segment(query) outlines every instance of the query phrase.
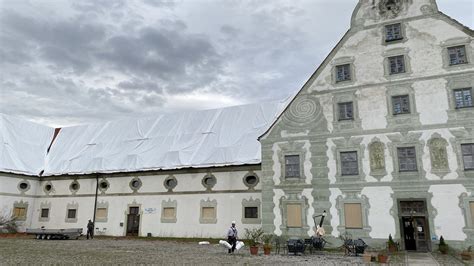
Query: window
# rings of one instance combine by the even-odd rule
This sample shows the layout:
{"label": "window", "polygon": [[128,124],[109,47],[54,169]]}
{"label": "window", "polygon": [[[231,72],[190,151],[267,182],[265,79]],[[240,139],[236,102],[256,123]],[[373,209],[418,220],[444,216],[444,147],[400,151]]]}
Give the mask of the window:
{"label": "window", "polygon": [[338,104],[339,110],[339,120],[353,120],[354,117],[353,112],[353,103],[351,102],[348,102],[344,103],[340,103]]}
{"label": "window", "polygon": [[299,178],[300,176],[300,160],[299,155],[289,155],[285,156],[285,174],[287,178]]}
{"label": "window", "polygon": [[70,219],[76,219],[76,214],[77,210],[75,209],[68,209],[67,218]]}
{"label": "window", "polygon": [[362,229],[363,227],[362,214],[362,208],[360,203],[346,203],[345,202],[344,207],[345,227],[351,229]]}
{"label": "window", "polygon": [[470,207],[470,211],[471,215],[472,223],[474,226],[474,201],[472,201],[469,203]]}
{"label": "window", "polygon": [[166,219],[174,219],[176,216],[176,211],[174,207],[167,207],[163,208],[163,218]]}
{"label": "window", "polygon": [[342,152],[340,153],[341,161],[341,175],[344,176],[350,176],[357,175],[359,174],[358,167],[358,163],[357,152]]}
{"label": "window", "polygon": [[404,73],[406,72],[405,67],[405,59],[403,55],[399,56],[390,57],[388,58],[389,64],[390,75],[402,73]]}
{"label": "window", "polygon": [[388,25],[385,27],[386,37],[386,42],[390,42],[400,40],[404,39],[403,38],[401,28],[401,24],[399,23],[397,24]]}
{"label": "window", "polygon": [[302,226],[302,208],[301,204],[287,204],[287,227],[301,228]]}
{"label": "window", "polygon": [[47,208],[42,208],[41,211],[41,218],[48,218],[49,216],[49,209]]}
{"label": "window", "polygon": [[97,208],[96,215],[96,219],[106,219],[107,217],[107,208]]}
{"label": "window", "polygon": [[465,64],[467,63],[466,50],[464,44],[463,46],[459,46],[453,47],[448,48],[448,52],[450,65],[454,65]]}
{"label": "window", "polygon": [[406,147],[402,148],[398,148],[398,152],[399,170],[401,172],[416,172],[417,170],[416,153],[416,149],[413,147]]}
{"label": "window", "polygon": [[344,64],[346,65],[342,65],[336,66],[336,82],[349,81],[351,80],[351,69],[350,64]]}
{"label": "window", "polygon": [[215,209],[214,207],[202,207],[202,219],[209,219],[211,220],[216,218],[216,214]]}
{"label": "window", "polygon": [[13,212],[13,217],[18,220],[25,220],[26,218],[26,210],[28,210],[24,207],[14,207]]}
{"label": "window", "polygon": [[460,89],[454,90],[454,94],[455,104],[456,108],[460,108],[473,107],[472,90],[472,88],[463,88],[465,89]]}
{"label": "window", "polygon": [[394,96],[392,97],[393,115],[408,114],[410,114],[410,106],[409,95],[405,95],[401,96]]}
{"label": "window", "polygon": [[258,207],[245,207],[245,210],[244,217],[248,219],[248,218],[253,219],[257,219],[258,217]]}
{"label": "window", "polygon": [[464,165],[464,169],[467,170],[474,170],[474,144],[463,144],[462,147],[462,153]]}

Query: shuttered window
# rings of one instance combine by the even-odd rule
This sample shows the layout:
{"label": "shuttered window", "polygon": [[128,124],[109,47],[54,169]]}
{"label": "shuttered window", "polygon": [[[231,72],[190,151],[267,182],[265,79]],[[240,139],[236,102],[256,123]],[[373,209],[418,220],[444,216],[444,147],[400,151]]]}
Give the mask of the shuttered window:
{"label": "shuttered window", "polygon": [[359,203],[347,203],[345,204],[344,205],[345,225],[346,228],[355,229],[361,229],[363,228],[362,215],[362,211],[361,204]]}
{"label": "shuttered window", "polygon": [[287,225],[288,227],[301,228],[302,226],[302,209],[301,204],[288,204],[287,207]]}
{"label": "shuttered window", "polygon": [[24,207],[15,207],[13,211],[13,217],[17,219],[25,219],[26,217],[26,208]]}
{"label": "shuttered window", "polygon": [[471,217],[472,225],[474,225],[474,201],[473,201],[471,202],[470,203],[470,207]]}
{"label": "shuttered window", "polygon": [[102,219],[107,218],[107,208],[97,208],[96,215],[96,219]]}
{"label": "shuttered window", "polygon": [[466,50],[464,44],[463,46],[459,46],[453,47],[448,48],[448,53],[449,57],[450,65],[454,65],[465,64],[467,63]]}
{"label": "shuttered window", "polygon": [[299,155],[286,155],[285,158],[285,172],[286,178],[299,178],[300,176],[300,159]]}
{"label": "shuttered window", "polygon": [[202,207],[202,218],[205,219],[215,219],[216,217],[215,208],[213,207]]}

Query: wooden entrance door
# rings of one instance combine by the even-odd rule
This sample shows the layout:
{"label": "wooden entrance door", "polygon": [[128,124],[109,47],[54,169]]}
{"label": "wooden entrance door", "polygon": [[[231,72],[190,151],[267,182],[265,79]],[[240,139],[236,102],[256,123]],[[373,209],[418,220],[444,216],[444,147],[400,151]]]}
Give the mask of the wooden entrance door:
{"label": "wooden entrance door", "polygon": [[139,232],[140,217],[139,212],[139,207],[130,207],[129,209],[129,213],[127,216],[127,236],[138,236]]}
{"label": "wooden entrance door", "polygon": [[426,202],[422,200],[416,201],[399,201],[399,213],[401,216],[401,230],[405,248],[406,250],[426,252],[430,251],[430,237],[428,219],[427,213]]}

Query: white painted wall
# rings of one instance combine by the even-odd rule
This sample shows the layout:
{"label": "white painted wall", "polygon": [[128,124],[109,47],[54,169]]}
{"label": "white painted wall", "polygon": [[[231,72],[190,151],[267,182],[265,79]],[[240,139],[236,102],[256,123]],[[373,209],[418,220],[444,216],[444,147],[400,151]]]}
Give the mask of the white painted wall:
{"label": "white painted wall", "polygon": [[390,233],[394,238],[396,231],[394,217],[390,213],[390,211],[393,206],[393,198],[390,196],[393,192],[392,188],[388,187],[366,187],[362,190],[361,194],[367,196],[370,205],[368,218],[368,222],[371,229],[370,236],[373,238],[388,239]]}

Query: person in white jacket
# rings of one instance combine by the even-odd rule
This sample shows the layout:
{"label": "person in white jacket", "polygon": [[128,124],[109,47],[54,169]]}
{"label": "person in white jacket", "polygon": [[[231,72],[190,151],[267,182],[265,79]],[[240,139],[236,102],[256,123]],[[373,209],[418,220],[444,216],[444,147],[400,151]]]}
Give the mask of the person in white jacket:
{"label": "person in white jacket", "polygon": [[234,253],[236,246],[238,234],[238,232],[235,225],[235,221],[232,221],[232,225],[231,226],[228,230],[227,235],[228,239],[228,243],[232,246],[228,251],[228,253]]}

